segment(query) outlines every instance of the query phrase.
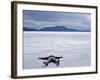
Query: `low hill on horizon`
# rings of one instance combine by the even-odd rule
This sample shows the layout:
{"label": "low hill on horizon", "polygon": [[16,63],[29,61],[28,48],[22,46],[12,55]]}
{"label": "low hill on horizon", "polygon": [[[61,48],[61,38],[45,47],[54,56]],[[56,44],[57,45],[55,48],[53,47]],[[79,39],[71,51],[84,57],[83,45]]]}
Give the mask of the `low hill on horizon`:
{"label": "low hill on horizon", "polygon": [[53,27],[45,27],[41,29],[37,30],[39,29],[29,28],[23,27],[23,31],[56,31],[69,32],[91,32],[88,30],[81,30],[70,28],[63,26],[55,26]]}

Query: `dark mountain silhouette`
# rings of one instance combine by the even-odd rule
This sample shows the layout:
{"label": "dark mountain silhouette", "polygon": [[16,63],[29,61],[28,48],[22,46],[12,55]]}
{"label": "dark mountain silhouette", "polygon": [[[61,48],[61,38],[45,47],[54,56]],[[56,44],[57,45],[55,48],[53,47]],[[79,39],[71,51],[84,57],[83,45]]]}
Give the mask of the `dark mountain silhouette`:
{"label": "dark mountain silhouette", "polygon": [[30,28],[23,27],[23,31],[38,31],[36,29]]}
{"label": "dark mountain silhouette", "polygon": [[23,30],[26,31],[58,31],[71,32],[91,32],[88,30],[79,30],[71,28],[70,28],[63,26],[57,26],[53,27],[45,27],[39,30],[32,28],[25,28],[24,26]]}
{"label": "dark mountain silhouette", "polygon": [[39,31],[78,31],[75,29],[69,28],[62,26],[57,26],[53,27],[49,27],[43,28]]}

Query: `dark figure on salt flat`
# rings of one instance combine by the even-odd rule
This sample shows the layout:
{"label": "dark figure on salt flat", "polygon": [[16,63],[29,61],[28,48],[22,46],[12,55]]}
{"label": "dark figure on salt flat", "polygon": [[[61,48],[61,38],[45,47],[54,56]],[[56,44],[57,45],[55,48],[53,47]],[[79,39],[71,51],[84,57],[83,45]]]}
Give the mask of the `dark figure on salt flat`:
{"label": "dark figure on salt flat", "polygon": [[38,58],[42,60],[46,60],[42,62],[46,65],[44,67],[48,66],[49,63],[53,63],[57,65],[55,66],[59,66],[60,63],[60,59],[64,57],[58,57],[51,55],[47,57]]}

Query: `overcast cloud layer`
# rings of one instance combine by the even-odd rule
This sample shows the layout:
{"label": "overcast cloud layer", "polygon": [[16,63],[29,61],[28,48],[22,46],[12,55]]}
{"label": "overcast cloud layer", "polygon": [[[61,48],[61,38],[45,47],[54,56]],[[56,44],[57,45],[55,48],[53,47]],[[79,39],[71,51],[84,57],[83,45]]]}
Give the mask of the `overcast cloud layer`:
{"label": "overcast cloud layer", "polygon": [[48,11],[37,11],[31,10],[33,11],[29,10],[23,10],[23,26],[29,28],[40,29],[46,27],[62,26],[64,26],[70,28],[81,30],[90,30],[91,22],[91,14],[87,13],[82,13],[68,12],[62,12]]}

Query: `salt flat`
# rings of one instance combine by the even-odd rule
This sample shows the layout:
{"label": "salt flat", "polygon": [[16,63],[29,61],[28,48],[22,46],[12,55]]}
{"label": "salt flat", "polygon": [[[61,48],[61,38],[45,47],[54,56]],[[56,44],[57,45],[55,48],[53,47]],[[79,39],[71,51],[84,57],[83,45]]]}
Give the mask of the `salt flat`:
{"label": "salt flat", "polygon": [[[63,59],[62,57],[59,67],[73,67],[90,66],[91,64],[91,36],[90,32],[32,32],[24,31],[23,34],[23,42],[24,40],[23,45],[23,69],[29,69],[44,68],[41,66],[44,66],[43,61],[38,59],[38,58],[43,57],[47,57],[51,55],[58,56],[58,57],[61,56],[65,57]],[[56,66],[56,65],[51,63],[48,67],[43,67],[46,68],[55,68]]]}

